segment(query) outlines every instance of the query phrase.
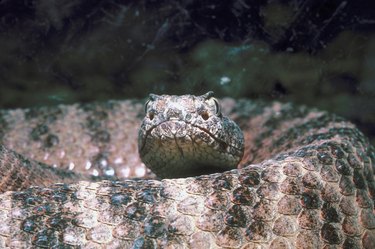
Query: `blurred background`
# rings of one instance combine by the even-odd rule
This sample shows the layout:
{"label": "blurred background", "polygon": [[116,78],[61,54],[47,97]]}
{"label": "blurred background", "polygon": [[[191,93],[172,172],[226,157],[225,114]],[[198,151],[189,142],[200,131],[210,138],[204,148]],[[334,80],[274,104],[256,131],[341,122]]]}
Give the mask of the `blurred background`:
{"label": "blurred background", "polygon": [[217,97],[229,96],[235,98],[270,99],[316,107],[336,113],[356,123],[375,146],[375,1],[354,1],[316,0],[297,1],[279,0],[257,1],[235,0],[146,0],[128,1],[110,0],[106,1],[92,0],[0,0],[0,108],[14,108],[131,98],[145,98],[149,93],[166,94],[202,94],[212,89]]}

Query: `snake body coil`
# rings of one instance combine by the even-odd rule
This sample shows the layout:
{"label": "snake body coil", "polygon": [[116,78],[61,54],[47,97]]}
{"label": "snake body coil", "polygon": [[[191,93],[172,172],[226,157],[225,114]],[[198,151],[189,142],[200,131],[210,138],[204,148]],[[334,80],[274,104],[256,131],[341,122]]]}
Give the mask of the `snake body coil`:
{"label": "snake body coil", "polygon": [[[288,104],[255,102],[248,100],[223,99],[221,104],[223,113],[235,121],[243,131],[244,141],[244,155],[238,168],[221,173],[176,179],[154,180],[154,176],[139,159],[137,147],[138,128],[141,123],[143,110],[141,101],[131,100],[33,109],[0,111],[0,191],[0,248],[231,248],[375,248],[375,226],[374,203],[375,192],[374,165],[375,159],[374,150],[360,131],[351,123],[329,113]],[[170,103],[180,103],[183,98],[194,99],[198,104],[211,98],[209,93],[206,97],[181,97],[163,95],[156,97]],[[117,179],[132,177],[143,177],[148,179],[91,182],[89,175]],[[215,100],[210,99],[207,105],[213,113],[217,112]],[[148,115],[154,104],[150,103],[146,106]],[[173,111],[175,119],[183,112]],[[217,134],[209,129],[210,135]]]}

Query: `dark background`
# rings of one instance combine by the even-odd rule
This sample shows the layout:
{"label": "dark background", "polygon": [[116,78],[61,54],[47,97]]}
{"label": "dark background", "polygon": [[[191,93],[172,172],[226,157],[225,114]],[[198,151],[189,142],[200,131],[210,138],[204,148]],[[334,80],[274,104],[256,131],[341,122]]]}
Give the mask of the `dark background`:
{"label": "dark background", "polygon": [[218,97],[229,96],[235,98],[245,97],[277,100],[285,102],[289,101],[334,112],[355,122],[375,145],[375,10],[374,1],[270,1],[249,1],[241,0],[229,1],[187,0],[177,1],[147,0],[131,1],[65,0],[0,0],[0,108],[13,108],[125,98],[145,98],[149,93],[182,94],[186,93],[201,94],[213,89]]}

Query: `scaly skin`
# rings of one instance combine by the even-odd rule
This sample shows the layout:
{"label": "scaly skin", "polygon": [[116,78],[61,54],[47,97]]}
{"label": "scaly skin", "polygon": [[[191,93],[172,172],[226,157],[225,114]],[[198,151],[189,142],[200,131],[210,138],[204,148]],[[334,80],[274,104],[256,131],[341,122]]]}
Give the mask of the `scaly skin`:
{"label": "scaly skin", "polygon": [[[96,182],[82,181],[71,184],[60,184],[28,188],[22,191],[7,191],[0,195],[0,248],[52,247],[57,248],[165,248],[267,248],[375,248],[375,227],[374,204],[375,191],[374,166],[374,151],[364,136],[351,123],[324,112],[278,103],[268,104],[244,100],[223,99],[222,104],[223,112],[236,121],[244,132],[245,142],[245,154],[240,164],[240,169],[209,175],[178,179],[107,181]],[[3,146],[0,151],[0,171],[11,169],[23,182],[23,187],[34,184],[47,185],[51,182],[44,176],[38,179],[39,172],[27,178],[28,172],[44,167],[43,172],[50,172],[62,181],[65,177],[37,161],[85,172],[104,175],[121,178],[140,175],[144,172],[147,177],[153,178],[139,161],[136,144],[137,130],[143,115],[143,109],[140,101],[115,101],[104,104],[78,105],[28,110],[3,111],[0,116],[0,134]],[[4,173],[0,182],[7,182],[7,187],[2,187],[3,191],[10,189],[13,183],[9,180],[14,173]],[[77,175],[69,174],[68,181],[76,180]],[[15,181],[15,189],[20,188],[20,182]],[[27,164],[24,158],[33,158]]]}

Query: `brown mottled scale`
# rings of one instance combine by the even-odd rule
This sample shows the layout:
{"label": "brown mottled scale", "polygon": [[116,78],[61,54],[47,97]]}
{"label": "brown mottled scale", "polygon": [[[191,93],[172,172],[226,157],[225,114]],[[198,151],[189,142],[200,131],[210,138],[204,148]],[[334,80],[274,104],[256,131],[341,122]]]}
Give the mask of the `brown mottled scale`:
{"label": "brown mottled scale", "polygon": [[[239,169],[226,172],[187,178],[155,180],[132,180],[89,182],[85,180],[69,184],[57,184],[47,187],[40,186],[0,194],[0,248],[160,248],[375,248],[375,226],[374,203],[375,196],[374,161],[374,150],[360,131],[350,123],[338,117],[319,111],[287,104],[273,103],[268,104],[246,100],[223,99],[221,103],[224,112],[239,124],[245,135],[245,154]],[[29,110],[2,111],[0,118],[0,134],[4,146],[0,150],[0,176],[9,186],[1,189],[7,190],[14,184],[9,179],[18,176],[17,189],[30,184],[47,185],[56,180],[52,175],[73,181],[79,176],[62,172],[35,161],[88,173],[120,178],[144,174],[151,176],[139,160],[137,150],[137,128],[143,115],[141,101],[115,101],[102,104],[64,106]],[[44,167],[46,182],[33,181]],[[26,177],[29,172],[35,174]]]}

